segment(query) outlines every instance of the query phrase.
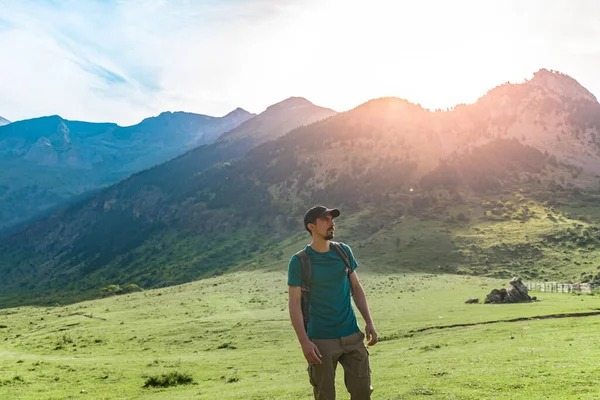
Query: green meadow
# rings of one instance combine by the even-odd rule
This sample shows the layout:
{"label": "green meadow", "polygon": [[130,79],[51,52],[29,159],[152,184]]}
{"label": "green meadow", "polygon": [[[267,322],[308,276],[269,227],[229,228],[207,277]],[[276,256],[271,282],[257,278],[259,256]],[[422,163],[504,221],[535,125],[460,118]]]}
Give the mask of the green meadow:
{"label": "green meadow", "polygon": [[[365,287],[381,342],[370,348],[374,399],[516,399],[599,399],[600,317],[536,318],[556,314],[596,313],[600,308],[600,296],[559,293],[533,293],[539,301],[525,304],[501,305],[465,304],[465,300],[476,297],[482,302],[490,290],[507,286],[511,275],[534,281],[596,279],[600,242],[595,205],[577,204],[570,209],[555,207],[514,193],[484,202],[468,199],[435,215],[408,216],[388,208],[384,211],[366,208],[338,222],[338,236],[351,245],[361,265],[358,273]],[[25,306],[0,309],[0,399],[263,399],[312,399],[305,361],[288,318],[286,274],[289,257],[309,240],[305,233],[299,233],[241,263],[195,282],[103,298],[45,306]],[[346,398],[341,367],[337,379],[339,399]]]}
{"label": "green meadow", "polygon": [[[286,273],[280,268],[263,271],[242,271],[182,285],[73,304],[67,306],[10,308],[0,311],[0,399],[311,399],[311,392],[306,373],[306,365],[288,319]],[[598,361],[600,350],[597,344],[600,317],[533,319],[516,322],[499,322],[461,327],[421,330],[427,328],[566,313],[588,312],[600,309],[600,296],[555,293],[535,293],[540,301],[525,304],[505,305],[465,304],[467,298],[478,297],[481,301],[492,288],[505,286],[507,281],[480,277],[452,275],[372,273],[366,266],[360,273],[380,335],[380,343],[370,348],[375,399],[490,399],[502,396],[514,399],[591,399],[600,397]],[[346,398],[341,369],[337,379],[339,398]]]}

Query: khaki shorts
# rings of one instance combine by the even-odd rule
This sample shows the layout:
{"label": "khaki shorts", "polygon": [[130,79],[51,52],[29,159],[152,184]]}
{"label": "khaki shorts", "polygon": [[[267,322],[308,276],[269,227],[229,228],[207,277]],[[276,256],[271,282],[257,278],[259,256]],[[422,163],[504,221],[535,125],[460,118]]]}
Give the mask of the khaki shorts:
{"label": "khaki shorts", "polygon": [[310,382],[313,387],[314,396],[316,400],[335,400],[335,373],[338,362],[342,365],[344,372],[344,381],[347,389],[351,396],[351,400],[370,400],[372,391],[370,375],[369,352],[364,342],[365,334],[359,331],[351,335],[335,339],[311,339],[317,346],[322,356],[322,364],[308,366],[308,371]]}

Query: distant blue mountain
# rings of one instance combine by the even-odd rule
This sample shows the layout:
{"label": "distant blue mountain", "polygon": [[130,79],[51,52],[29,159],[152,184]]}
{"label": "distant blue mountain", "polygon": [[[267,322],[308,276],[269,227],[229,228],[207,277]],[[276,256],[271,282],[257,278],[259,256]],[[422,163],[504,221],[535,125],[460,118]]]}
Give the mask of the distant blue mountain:
{"label": "distant blue mountain", "polygon": [[220,135],[238,126],[255,115],[238,108],[225,116],[218,117],[182,112],[164,112],[157,116],[145,119],[137,125],[122,127],[113,123],[93,123],[67,120],[55,115],[14,122],[0,126],[0,230],[30,218],[47,208],[62,204],[75,196],[116,182],[134,173],[172,159],[195,147],[214,141]]}
{"label": "distant blue mountain", "polygon": [[[242,259],[248,262],[267,243],[280,240],[286,229],[296,229],[295,217],[291,215],[309,190],[322,190],[325,182],[312,180],[305,185],[296,178],[326,162],[341,163],[345,154],[361,154],[361,150],[339,153],[341,143],[345,142],[346,149],[355,147],[353,135],[357,125],[351,114],[338,125],[335,111],[315,105],[302,98],[291,98],[275,104],[209,144],[200,146],[164,163],[135,174],[55,212],[50,212],[0,238],[0,307],[6,306],[7,297],[23,306],[26,294],[38,304],[47,301],[46,294],[57,295],[50,304],[63,301],[62,294],[70,290],[73,298],[83,299],[98,293],[98,288],[117,282],[132,282],[146,288],[176,284],[227,269]],[[333,170],[322,170],[326,181],[337,179]],[[271,210],[285,210],[286,216],[272,218]],[[375,125],[359,125],[361,130],[370,133]],[[332,157],[319,158],[318,154],[329,151],[336,154]],[[160,124],[170,124],[171,115],[161,118]],[[40,189],[31,188],[26,196],[36,196]],[[119,131],[119,137],[133,135],[131,131]],[[341,188],[349,197],[355,192]],[[279,197],[279,191],[294,195]],[[363,185],[359,188],[367,192],[371,188]],[[245,115],[241,109],[233,113]],[[144,123],[158,122],[151,118]],[[352,180],[344,179],[351,186]],[[87,293],[82,297],[81,288]]]}

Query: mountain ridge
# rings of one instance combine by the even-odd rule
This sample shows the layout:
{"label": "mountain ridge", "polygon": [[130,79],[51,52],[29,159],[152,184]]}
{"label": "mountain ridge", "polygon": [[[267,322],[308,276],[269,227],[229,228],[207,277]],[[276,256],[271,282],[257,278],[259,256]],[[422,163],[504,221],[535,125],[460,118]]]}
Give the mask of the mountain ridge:
{"label": "mountain ridge", "polygon": [[0,182],[0,230],[33,217],[37,213],[65,202],[90,190],[95,190],[118,181],[133,173],[171,159],[194,147],[213,141],[221,134],[232,129],[254,115],[241,110],[222,117],[211,117],[200,114],[164,112],[155,117],[148,118],[133,126],[122,127],[114,123],[90,123],[82,121],[71,121],[55,115],[14,122],[0,127]]}
{"label": "mountain ridge", "polygon": [[[486,224],[506,218],[527,222],[535,205],[536,218],[545,218],[545,213],[558,220],[557,211],[542,208],[541,202],[563,197],[573,202],[581,200],[577,193],[590,185],[583,177],[597,172],[568,164],[571,148],[534,147],[538,137],[555,144],[568,141],[593,153],[596,145],[588,140],[595,128],[597,102],[568,86],[555,90],[538,82],[498,86],[472,105],[458,106],[451,111],[431,111],[399,98],[373,99],[351,110],[301,125],[285,134],[270,136],[225,134],[211,145],[204,146],[176,159],[137,174],[86,201],[2,238],[0,246],[0,289],[17,291],[22,283],[30,292],[43,291],[51,297],[55,290],[91,291],[110,283],[136,283],[143,287],[158,287],[218,274],[267,252],[275,254],[278,242],[297,234],[303,210],[316,203],[340,205],[355,225],[348,232],[360,243],[370,243],[370,238],[403,221],[405,215],[440,224],[438,230],[447,231],[453,222],[468,223],[467,209],[479,210],[476,218]],[[462,271],[475,257],[469,254],[467,239],[447,240],[453,253],[446,255],[447,272]],[[504,209],[481,204],[505,203],[501,196],[519,197],[530,196]],[[509,251],[527,251],[537,256],[542,253],[537,244],[522,243]],[[420,252],[421,267],[428,271],[436,260]],[[505,247],[484,250],[499,259]],[[410,253],[420,250],[411,243],[401,248]],[[558,114],[561,125],[545,122]],[[247,133],[252,132],[251,119],[244,124]],[[200,153],[215,158],[201,162]],[[262,139],[249,145],[250,138]],[[287,107],[292,112],[304,108]]]}

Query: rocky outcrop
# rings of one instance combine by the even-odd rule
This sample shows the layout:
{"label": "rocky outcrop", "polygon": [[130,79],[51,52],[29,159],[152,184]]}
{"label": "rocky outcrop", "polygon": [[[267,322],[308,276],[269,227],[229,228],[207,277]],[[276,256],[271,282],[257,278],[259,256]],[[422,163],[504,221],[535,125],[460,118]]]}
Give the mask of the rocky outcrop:
{"label": "rocky outcrop", "polygon": [[527,286],[522,282],[521,278],[514,277],[510,280],[508,288],[497,289],[493,289],[487,296],[485,300],[486,304],[492,303],[496,304],[507,303],[514,303],[529,302],[533,300],[528,294]]}

